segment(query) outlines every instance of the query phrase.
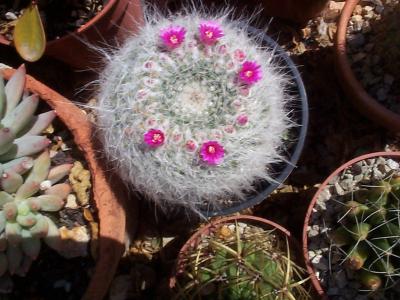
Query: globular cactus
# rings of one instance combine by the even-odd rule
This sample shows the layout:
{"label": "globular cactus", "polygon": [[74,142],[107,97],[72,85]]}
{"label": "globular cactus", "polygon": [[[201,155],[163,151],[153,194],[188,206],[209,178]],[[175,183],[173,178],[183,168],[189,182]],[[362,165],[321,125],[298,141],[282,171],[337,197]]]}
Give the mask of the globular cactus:
{"label": "globular cactus", "polygon": [[231,225],[224,225],[215,232],[203,237],[199,243],[182,256],[183,265],[178,276],[176,292],[173,299],[206,299],[221,300],[225,299],[236,300],[280,299],[301,300],[311,299],[309,291],[304,285],[307,280],[305,270],[294,263],[288,240],[283,238],[274,230],[266,230],[252,225],[236,222]]}
{"label": "globular cactus", "polygon": [[342,250],[347,268],[356,271],[357,278],[364,288],[371,290],[376,290],[380,288],[388,288],[399,282],[400,274],[400,177],[378,182],[375,186],[368,189],[361,189],[351,194],[351,198],[344,203],[344,212],[340,219],[340,226],[330,234],[332,242]]}
{"label": "globular cactus", "polygon": [[72,164],[65,164],[51,168],[51,161],[47,147],[50,143],[46,136],[40,135],[51,123],[55,116],[55,111],[50,111],[34,116],[39,100],[37,95],[31,95],[24,93],[25,79],[25,67],[22,65],[4,86],[3,77],[0,77],[0,230],[0,277],[6,272],[23,275],[27,272],[33,260],[37,258],[41,246],[40,239],[43,238],[48,245],[56,250],[59,246],[59,231],[47,212],[56,212],[64,206],[64,200],[71,191],[71,187],[67,183],[55,184],[69,174]]}
{"label": "globular cactus", "polygon": [[274,51],[263,48],[258,37],[249,37],[246,22],[230,21],[226,15],[212,16],[194,12],[185,14],[166,18],[155,14],[147,15],[147,22],[136,36],[128,40],[122,48],[110,56],[108,65],[102,74],[97,106],[99,127],[106,153],[112,162],[116,162],[119,173],[126,182],[166,209],[175,203],[196,210],[202,205],[218,209],[227,200],[242,200],[248,191],[252,191],[256,180],[273,181],[273,171],[267,166],[283,160],[284,137],[291,124],[285,106],[291,98],[286,92],[290,81],[274,62]]}

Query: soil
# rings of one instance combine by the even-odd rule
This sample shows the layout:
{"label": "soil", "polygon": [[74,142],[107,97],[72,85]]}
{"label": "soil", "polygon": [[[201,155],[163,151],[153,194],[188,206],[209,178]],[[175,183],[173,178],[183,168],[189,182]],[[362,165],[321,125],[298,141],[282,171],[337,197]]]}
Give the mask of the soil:
{"label": "soil", "polygon": [[[88,245],[79,245],[79,247],[83,247],[85,256],[81,256],[67,259],[62,256],[42,242],[42,247],[38,258],[33,262],[31,267],[25,277],[4,275],[0,281],[0,299],[19,300],[24,299],[28,300],[32,299],[52,300],[57,299],[64,300],[71,300],[80,299],[83,295],[90,280],[91,272],[95,265],[94,259],[90,254],[92,252]],[[85,166],[83,155],[73,142],[72,135],[61,121],[56,118],[47,131],[47,137],[53,142],[50,146],[51,164],[53,166],[79,161]],[[68,230],[79,226],[84,226],[90,231],[91,226],[90,221],[86,219],[85,209],[90,211],[92,216],[96,216],[94,207],[89,204],[84,206],[79,205],[74,208],[64,207],[59,212],[53,213],[44,213],[54,221],[59,228],[65,226]],[[40,103],[38,113],[49,111],[50,109],[46,104]],[[63,182],[69,183],[68,176]],[[95,233],[89,232],[90,237]]]}
{"label": "soil", "polygon": [[[52,40],[57,39],[68,33],[76,30],[86,23],[91,19],[99,12],[103,9],[103,6],[108,0],[67,0],[63,1],[53,0],[40,0],[37,1],[43,24],[45,29],[47,40],[51,41]],[[12,41],[12,32],[15,21],[21,14],[21,10],[28,6],[31,0],[24,0],[16,1],[8,0],[0,4],[0,34],[3,34],[8,40]]]}

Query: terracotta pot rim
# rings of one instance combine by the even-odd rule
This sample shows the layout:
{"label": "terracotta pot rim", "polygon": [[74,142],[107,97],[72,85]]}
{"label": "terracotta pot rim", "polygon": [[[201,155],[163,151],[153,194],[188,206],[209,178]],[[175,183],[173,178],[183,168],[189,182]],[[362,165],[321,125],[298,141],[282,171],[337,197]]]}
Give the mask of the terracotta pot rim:
{"label": "terracotta pot rim", "polygon": [[226,223],[232,223],[232,221],[243,221],[258,222],[262,224],[278,230],[282,234],[288,238],[291,243],[297,244],[289,230],[278,224],[270,220],[250,215],[240,215],[234,216],[224,217],[210,222],[206,225],[197,230],[184,244],[179,251],[178,256],[176,260],[175,267],[173,271],[174,272],[170,278],[169,283],[169,287],[172,288],[175,286],[176,278],[176,271],[177,267],[181,264],[182,257],[185,252],[203,235],[207,234],[206,232],[211,229],[219,225]]}
{"label": "terracotta pot rim", "polygon": [[329,175],[320,186],[317,191],[314,195],[308,207],[303,227],[303,234],[302,238],[303,248],[303,254],[306,267],[311,279],[312,284],[319,295],[324,299],[328,299],[326,294],[315,274],[315,269],[310,261],[308,253],[308,236],[307,231],[310,221],[311,216],[313,212],[314,207],[320,195],[331,181],[335,177],[340,173],[355,163],[364,160],[372,158],[384,156],[385,157],[396,157],[400,158],[400,152],[374,152],[355,157],[355,158],[343,164]]}
{"label": "terracotta pot rim", "polygon": [[[55,43],[77,35],[86,32],[89,28],[93,26],[111,10],[119,0],[108,0],[106,5],[104,6],[102,10],[91,19],[83,25],[74,31],[73,32],[69,32],[64,35],[60,38],[49,41],[46,42],[46,47]],[[7,40],[3,35],[0,35],[0,44],[9,45],[11,44],[11,41]]]}
{"label": "terracotta pot rim", "polygon": [[351,18],[352,12],[361,0],[347,0],[341,13],[337,28],[337,32],[335,42],[336,71],[342,85],[350,99],[359,110],[372,120],[389,129],[389,130],[400,131],[400,115],[388,109],[367,93],[361,83],[357,78],[351,67],[347,54],[347,26]]}

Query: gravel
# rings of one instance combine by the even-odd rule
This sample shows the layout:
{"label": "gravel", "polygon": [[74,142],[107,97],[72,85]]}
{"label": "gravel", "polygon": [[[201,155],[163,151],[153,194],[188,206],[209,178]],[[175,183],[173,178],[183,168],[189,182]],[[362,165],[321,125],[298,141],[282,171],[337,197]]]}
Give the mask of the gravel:
{"label": "gravel", "polygon": [[[348,53],[352,66],[354,72],[368,93],[386,107],[395,112],[400,114],[400,77],[393,65],[392,60],[395,64],[400,58],[400,51],[394,50],[400,46],[396,40],[390,39],[386,41],[381,40],[385,35],[387,27],[387,16],[395,10],[400,10],[399,0],[369,1],[361,1],[354,11],[348,26]],[[395,53],[393,55],[387,53]],[[400,34],[400,29],[397,33]]]}
{"label": "gravel", "polygon": [[358,162],[349,167],[331,181],[322,192],[314,208],[310,221],[308,232],[309,256],[321,284],[327,293],[331,300],[340,300],[355,299],[359,300],[374,299],[391,299],[381,293],[377,293],[372,296],[361,291],[361,286],[354,278],[354,272],[344,268],[343,263],[344,256],[340,249],[331,244],[327,234],[336,226],[339,216],[342,215],[343,195],[350,193],[359,189],[366,185],[371,185],[378,181],[394,174],[400,176],[399,163],[392,159],[380,157],[376,159],[370,159]]}

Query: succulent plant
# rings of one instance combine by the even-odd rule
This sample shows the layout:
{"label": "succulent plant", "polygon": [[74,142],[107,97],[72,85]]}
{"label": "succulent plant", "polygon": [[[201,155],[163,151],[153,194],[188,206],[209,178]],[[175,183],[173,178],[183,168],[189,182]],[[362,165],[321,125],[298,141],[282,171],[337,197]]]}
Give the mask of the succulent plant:
{"label": "succulent plant", "polygon": [[21,275],[25,274],[28,270],[32,261],[37,258],[41,245],[40,241],[42,237],[51,248],[58,249],[58,229],[47,212],[54,212],[60,210],[64,204],[64,200],[72,189],[67,183],[55,184],[69,174],[72,164],[59,165],[52,168],[49,152],[47,148],[50,142],[45,136],[40,135],[43,130],[47,128],[55,116],[55,111],[50,111],[34,116],[39,100],[37,95],[31,95],[24,93],[25,77],[25,69],[23,64],[4,86],[4,80],[0,77],[0,169],[0,277],[7,271],[11,274],[17,273]]}
{"label": "succulent plant", "polygon": [[223,225],[215,232],[202,238],[200,242],[183,255],[183,266],[178,276],[176,293],[173,299],[223,299],[238,300],[279,299],[302,300],[311,299],[309,291],[303,284],[309,279],[304,277],[306,271],[294,263],[287,236],[284,240],[275,230],[267,230],[248,224],[235,222],[230,225]]}
{"label": "succulent plant", "polygon": [[290,81],[274,62],[274,52],[263,48],[256,37],[249,37],[246,23],[229,20],[227,16],[208,16],[194,12],[166,18],[148,14],[148,22],[135,37],[129,39],[123,47],[110,57],[108,65],[102,76],[97,106],[100,134],[107,154],[111,161],[115,161],[120,174],[126,182],[166,209],[173,203],[197,210],[201,204],[218,209],[226,199],[243,199],[248,191],[255,190],[253,185],[256,180],[274,181],[269,165],[283,160],[282,153],[284,135],[291,124],[284,106],[291,99],[286,92]]}
{"label": "succulent plant", "polygon": [[346,267],[355,271],[358,279],[365,289],[372,290],[376,290],[380,288],[388,288],[399,282],[400,274],[400,177],[395,177],[387,180],[383,180],[368,189],[360,189],[351,194],[351,197],[344,204],[344,212],[340,217],[339,227],[334,230],[330,235],[332,242],[341,249]]}

